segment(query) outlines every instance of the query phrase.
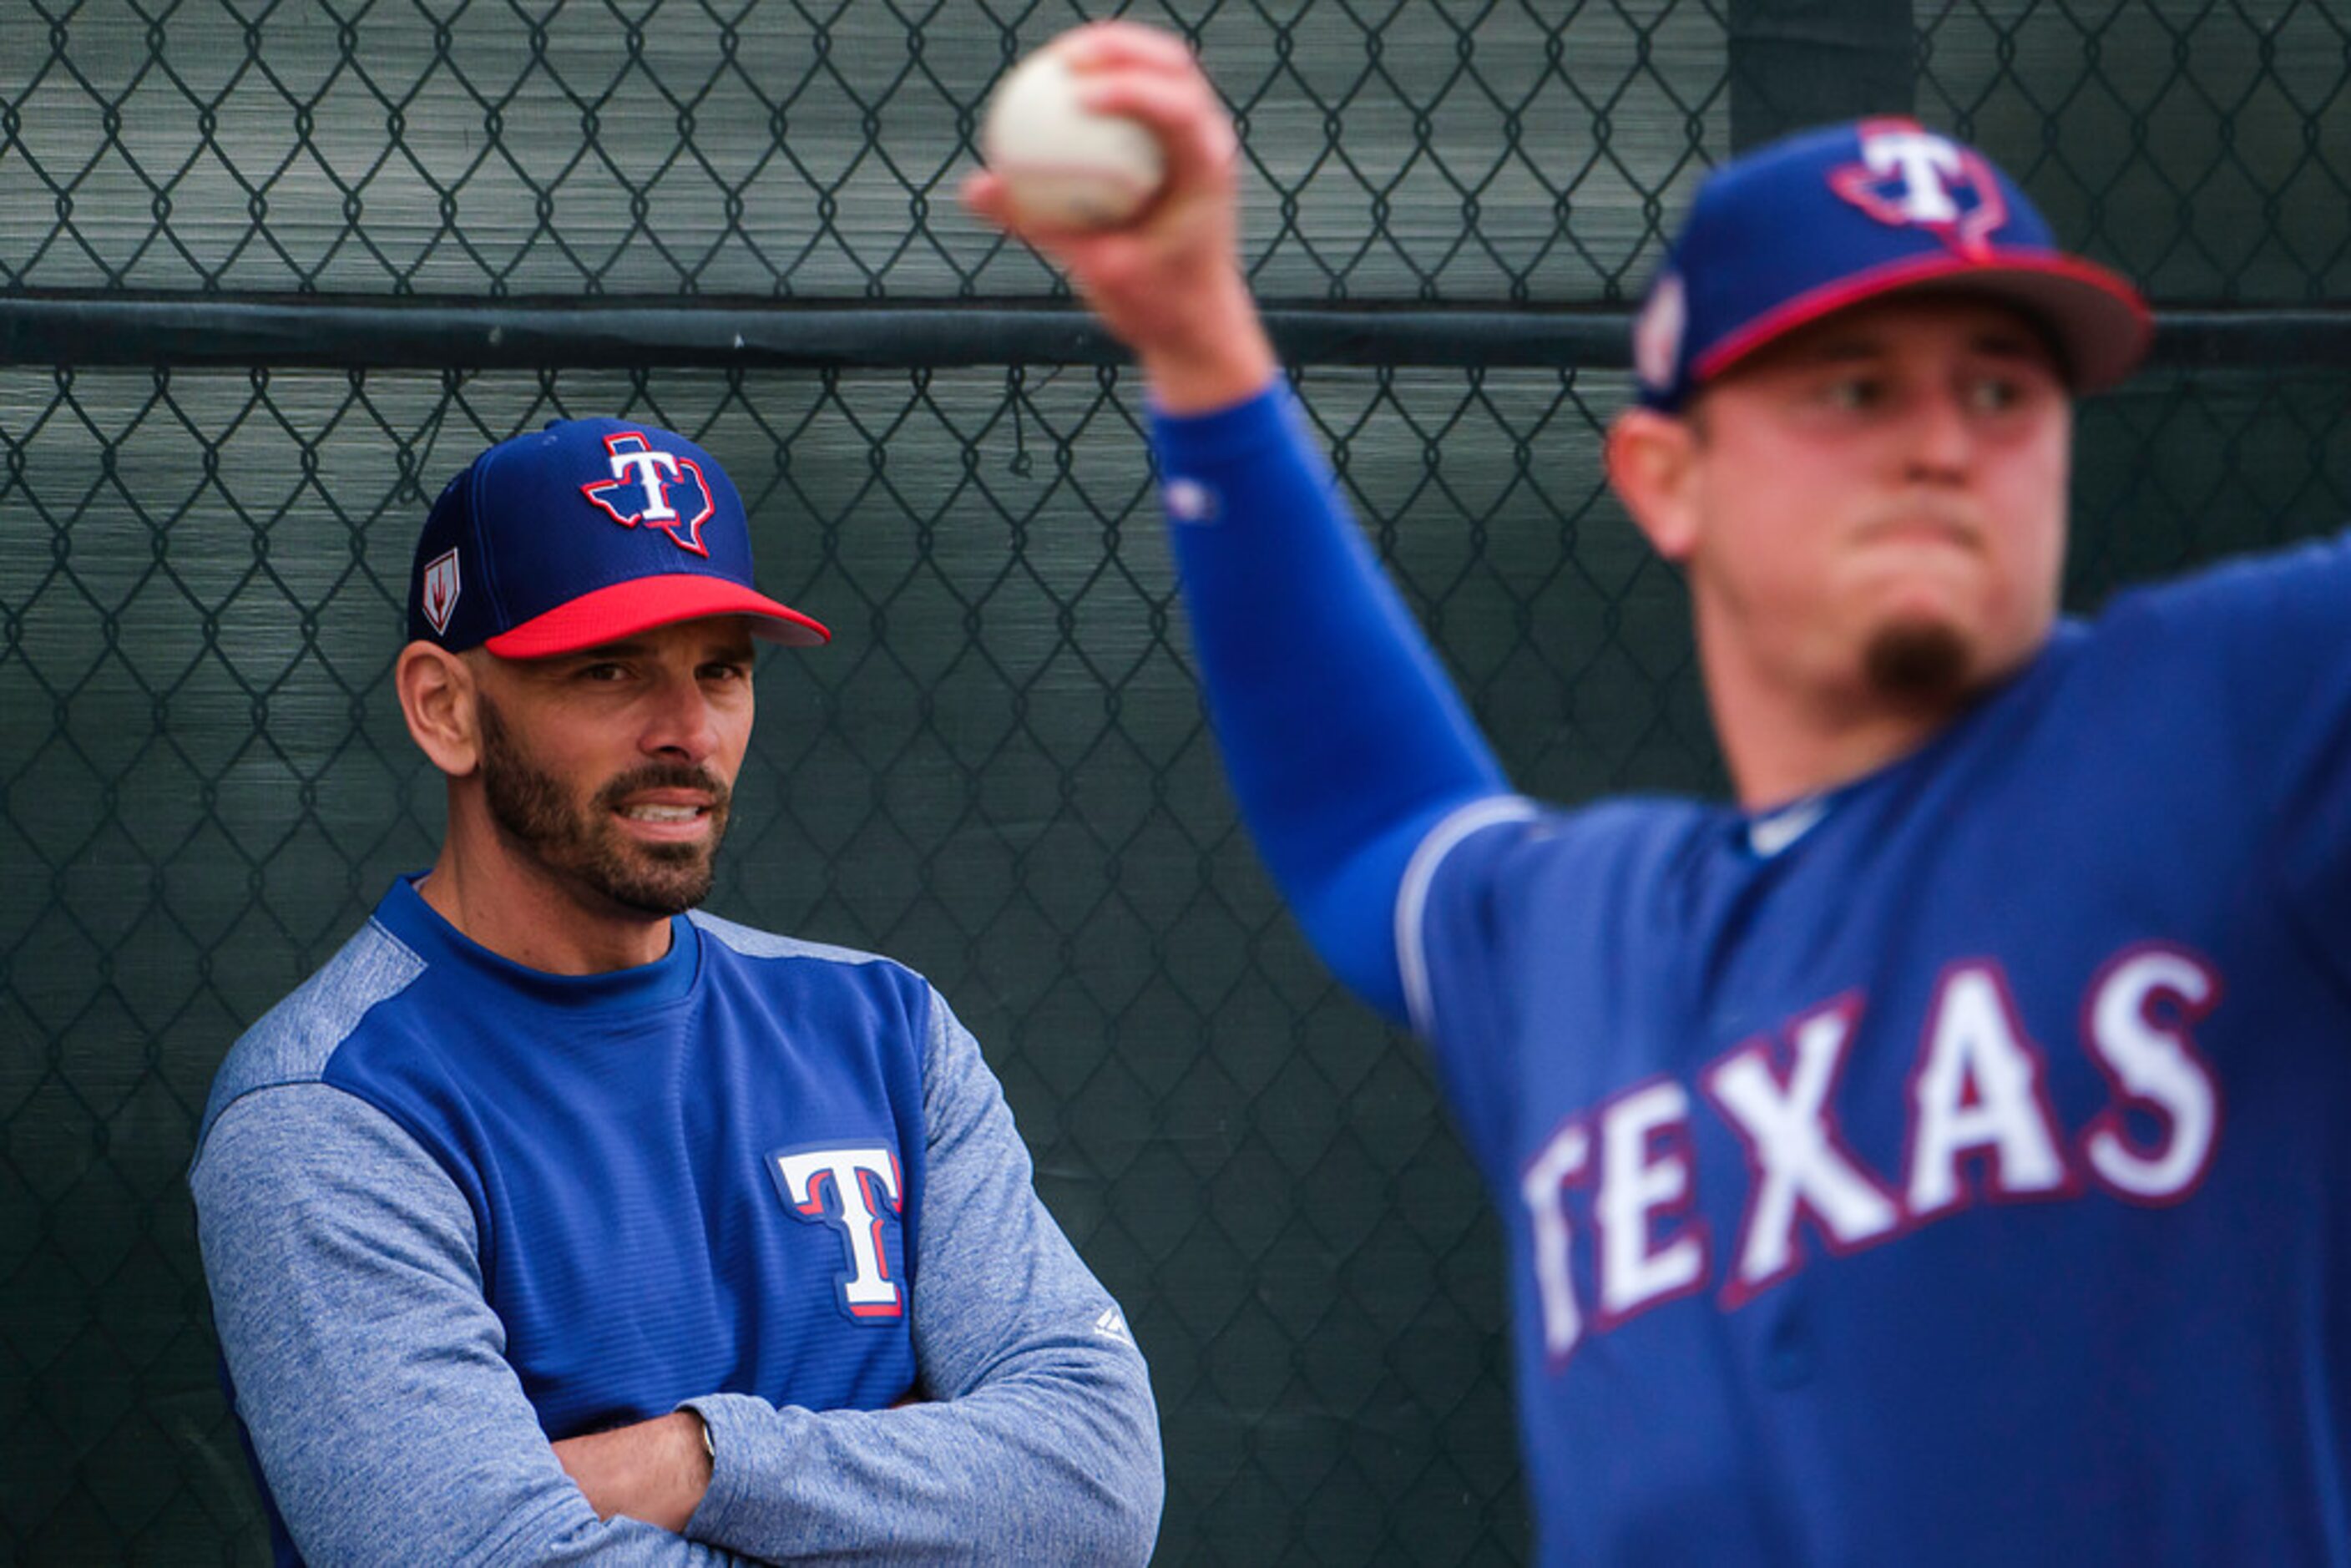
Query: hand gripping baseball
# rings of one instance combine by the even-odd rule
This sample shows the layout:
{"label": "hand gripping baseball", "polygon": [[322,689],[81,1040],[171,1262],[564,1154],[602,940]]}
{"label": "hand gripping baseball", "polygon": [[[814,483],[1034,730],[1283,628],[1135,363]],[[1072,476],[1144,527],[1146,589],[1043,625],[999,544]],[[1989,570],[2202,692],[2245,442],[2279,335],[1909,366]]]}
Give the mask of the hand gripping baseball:
{"label": "hand gripping baseball", "polygon": [[1228,116],[1185,42],[1170,34],[1134,23],[1111,21],[1078,27],[1051,45],[1083,84],[1081,102],[1091,111],[1128,117],[1150,130],[1165,154],[1165,177],[1155,199],[1128,224],[1109,230],[1044,227],[1018,219],[1001,178],[984,170],[967,177],[961,195],[972,212],[1029,244],[1067,272],[1078,291],[1111,332],[1136,352],[1161,407],[1174,413],[1197,413],[1239,402],[1262,389],[1274,373],[1275,361],[1238,262],[1238,143]]}

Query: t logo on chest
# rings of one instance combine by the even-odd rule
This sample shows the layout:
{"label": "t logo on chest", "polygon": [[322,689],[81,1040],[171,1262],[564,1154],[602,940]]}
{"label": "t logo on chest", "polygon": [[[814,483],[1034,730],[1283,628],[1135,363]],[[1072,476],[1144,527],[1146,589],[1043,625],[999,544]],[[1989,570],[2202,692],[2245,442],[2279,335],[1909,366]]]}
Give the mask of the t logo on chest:
{"label": "t logo on chest", "polygon": [[903,1206],[903,1183],[894,1150],[883,1145],[775,1150],[767,1155],[767,1165],[789,1213],[808,1223],[833,1226],[841,1234],[846,1267],[836,1278],[836,1301],[845,1313],[856,1319],[898,1318],[904,1310],[903,1291],[893,1276],[884,1239],[885,1215],[898,1215]]}

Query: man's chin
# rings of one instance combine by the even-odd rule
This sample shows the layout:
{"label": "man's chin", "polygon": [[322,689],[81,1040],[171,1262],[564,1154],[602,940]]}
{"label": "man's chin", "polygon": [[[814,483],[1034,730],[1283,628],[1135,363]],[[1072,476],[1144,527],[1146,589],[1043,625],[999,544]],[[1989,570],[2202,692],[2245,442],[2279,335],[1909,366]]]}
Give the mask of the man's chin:
{"label": "man's chin", "polygon": [[651,916],[670,917],[701,905],[707,897],[715,882],[715,846],[690,844],[658,846],[633,844],[607,853],[590,879],[607,898],[624,908]]}
{"label": "man's chin", "polygon": [[705,899],[712,884],[708,878],[689,885],[659,884],[644,882],[608,884],[601,890],[614,903],[633,913],[650,917],[669,918],[698,907]]}

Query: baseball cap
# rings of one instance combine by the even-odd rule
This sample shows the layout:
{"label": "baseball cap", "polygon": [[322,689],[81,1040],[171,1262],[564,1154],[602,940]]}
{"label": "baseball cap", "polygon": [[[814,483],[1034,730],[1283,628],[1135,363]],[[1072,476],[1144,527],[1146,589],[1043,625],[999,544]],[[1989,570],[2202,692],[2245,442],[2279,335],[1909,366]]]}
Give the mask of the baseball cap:
{"label": "baseball cap", "polygon": [[2150,312],[2134,287],[2118,275],[2059,249],[2045,221],[2014,183],[1982,153],[1905,119],[1875,118],[1796,133],[1721,165],[1704,181],[1635,322],[1634,358],[1641,401],[1655,409],[1676,411],[1701,386],[1767,344],[1832,312],[1906,290],[1961,291],[2005,300],[2041,322],[2053,338],[2074,391],[2092,392],[2120,383],[2142,359],[2153,337]]}
{"label": "baseball cap", "polygon": [[448,483],[430,511],[415,549],[409,595],[408,636],[459,652],[480,644],[499,656],[528,659],[574,652],[676,622],[718,615],[746,615],[756,637],[803,646],[829,641],[831,632],[818,622],[755,591],[747,521],[739,496],[717,463],[697,444],[653,425],[611,419],[559,421],[490,446]]}

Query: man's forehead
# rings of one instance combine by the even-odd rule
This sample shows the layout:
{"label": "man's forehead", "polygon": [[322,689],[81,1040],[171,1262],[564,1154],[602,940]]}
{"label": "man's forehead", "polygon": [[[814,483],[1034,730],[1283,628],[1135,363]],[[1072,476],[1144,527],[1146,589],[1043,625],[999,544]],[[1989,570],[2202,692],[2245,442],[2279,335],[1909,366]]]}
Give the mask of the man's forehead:
{"label": "man's forehead", "polygon": [[1799,329],[1752,356],[1750,364],[1815,362],[1890,355],[1914,346],[1950,345],[1989,354],[2027,356],[2057,367],[2057,352],[2043,322],[2026,309],[1999,298],[1975,293],[1921,293],[1877,298],[1837,312]]}
{"label": "man's forehead", "polygon": [[725,614],[675,622],[639,633],[624,641],[656,643],[669,642],[706,646],[738,645],[747,650],[753,643],[750,618],[740,614]]}
{"label": "man's forehead", "polygon": [[498,659],[501,664],[540,667],[652,654],[684,650],[701,655],[750,656],[755,647],[748,617],[731,614],[696,618],[648,628],[584,647],[541,657],[524,659]]}

